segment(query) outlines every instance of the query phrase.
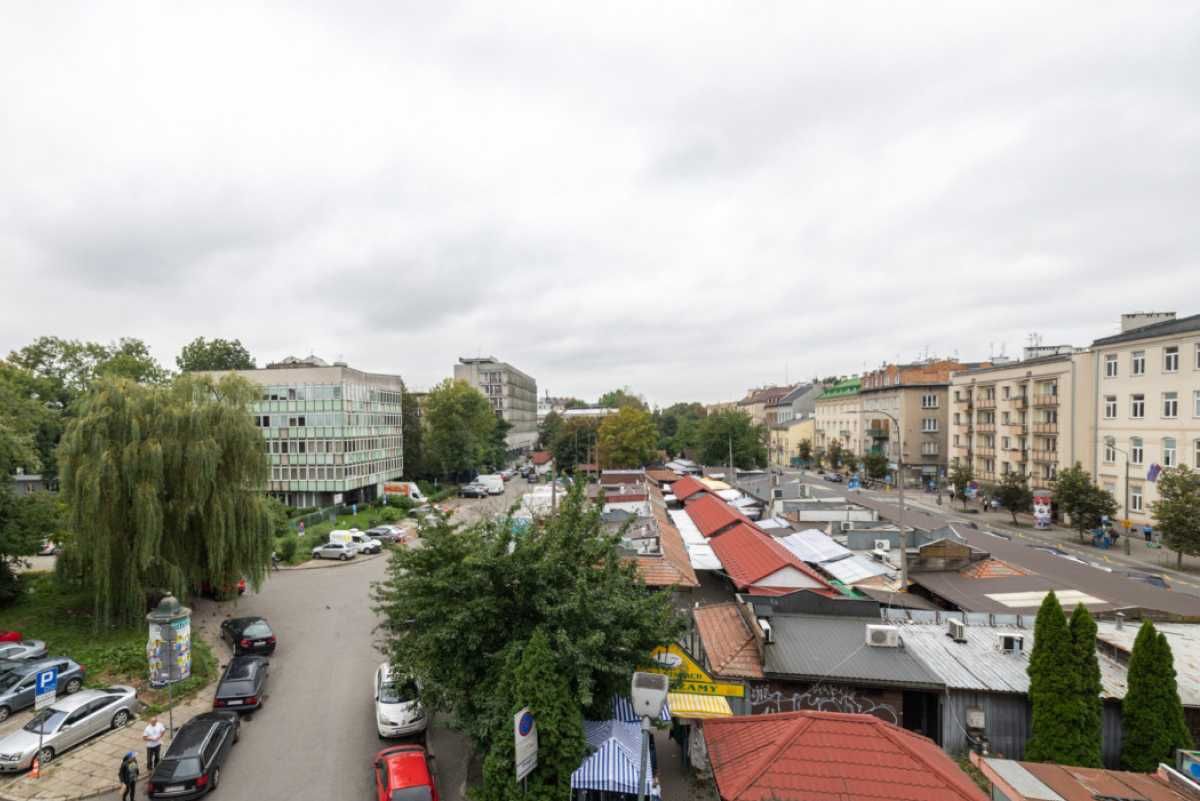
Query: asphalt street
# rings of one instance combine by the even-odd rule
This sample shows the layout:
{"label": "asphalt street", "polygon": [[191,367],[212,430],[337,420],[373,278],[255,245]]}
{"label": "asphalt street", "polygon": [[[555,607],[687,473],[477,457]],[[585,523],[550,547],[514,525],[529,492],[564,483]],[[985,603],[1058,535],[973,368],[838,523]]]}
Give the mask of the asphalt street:
{"label": "asphalt street", "polygon": [[[371,758],[391,741],[379,740],[374,723],[372,680],[383,656],[377,648],[376,615],[371,611],[370,586],[386,574],[386,555],[325,568],[274,572],[261,591],[219,608],[225,616],[262,615],[270,621],[280,642],[272,659],[268,698],[260,711],[245,715],[242,737],[222,771],[219,797],[227,801],[260,801],[264,799],[363,799],[375,797]],[[469,750],[465,739],[435,718],[428,745],[437,758],[439,796],[446,801],[464,800]],[[519,478],[508,484],[504,497],[453,501],[455,520],[466,522],[503,511],[529,487]],[[119,799],[120,793],[112,793],[104,801]],[[144,770],[144,752],[137,754]]]}
{"label": "asphalt street", "polygon": [[[1008,539],[961,526],[957,527],[971,545],[989,552],[996,557],[1120,606],[1137,606],[1183,615],[1200,615],[1200,588],[1194,582],[1172,581],[1172,589],[1164,589],[1125,576],[1115,569],[1085,564],[1038,549],[1045,544],[1039,540],[1029,540],[1004,532]],[[841,496],[878,511],[882,517],[895,521],[899,516],[898,499],[894,493],[853,492],[846,489],[844,484],[827,483],[817,477],[788,472],[783,480],[798,478],[826,493]],[[928,530],[936,529],[950,522],[961,523],[964,517],[948,506],[945,513],[936,513],[906,505],[903,517],[904,524]],[[767,486],[765,478],[761,486],[746,487],[759,496]]]}

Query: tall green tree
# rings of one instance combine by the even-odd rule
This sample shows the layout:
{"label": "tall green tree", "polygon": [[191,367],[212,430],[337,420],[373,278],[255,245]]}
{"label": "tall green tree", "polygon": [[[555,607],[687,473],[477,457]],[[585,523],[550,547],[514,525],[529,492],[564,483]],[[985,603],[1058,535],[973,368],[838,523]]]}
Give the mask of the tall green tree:
{"label": "tall green tree", "polygon": [[176,359],[177,368],[182,372],[235,370],[246,370],[255,369],[256,363],[239,339],[228,340],[220,338],[208,340],[201,336],[184,346]]}
{"label": "tall green tree", "polygon": [[597,405],[606,408],[618,408],[633,407],[645,411],[649,411],[649,407],[641,396],[635,395],[630,388],[628,386],[607,392],[600,396]]}
{"label": "tall green tree", "polygon": [[803,463],[807,463],[812,459],[813,453],[813,449],[811,441],[807,438],[800,441],[798,445],[798,456]]}
{"label": "tall green tree", "polygon": [[204,583],[222,587],[244,576],[258,587],[264,575],[272,545],[272,518],[258,490],[269,476],[261,435],[247,411],[259,390],[231,375],[218,381],[186,375],[167,386],[148,386],[121,379],[102,378],[79,404],[79,411],[66,430],[59,450],[63,497],[68,506],[74,549],[92,591],[97,622],[101,625],[141,623],[148,588],[165,588],[181,596]]}
{"label": "tall green tree", "polygon": [[404,477],[410,480],[416,480],[427,476],[425,448],[425,434],[419,397],[408,390],[406,385],[402,391],[402,411],[401,420],[404,466]]}
{"label": "tall green tree", "polygon": [[[457,528],[444,521],[423,530],[423,548],[395,550],[390,557],[387,578],[372,589],[377,611],[382,615],[386,652],[392,664],[412,673],[422,682],[424,698],[430,706],[448,713],[482,753],[490,754],[500,738],[512,738],[511,717],[516,699],[507,693],[480,690],[503,686],[515,654],[524,654],[539,629],[545,633],[559,674],[568,682],[571,704],[590,715],[606,714],[612,694],[626,691],[631,672],[646,661],[652,649],[679,636],[683,627],[673,608],[670,593],[648,592],[633,564],[619,553],[620,533],[608,533],[601,525],[601,506],[586,499],[581,481],[561,498],[557,515],[539,519],[519,533],[509,520],[488,520]],[[569,790],[564,773],[557,790],[563,798]]]}
{"label": "tall green tree", "polygon": [[598,423],[596,418],[574,417],[567,420],[551,449],[553,451],[556,468],[561,473],[572,473],[579,464],[589,463],[594,459],[598,441]]}
{"label": "tall green tree", "polygon": [[1029,696],[1032,707],[1032,726],[1024,757],[1029,761],[1070,763],[1076,750],[1074,746],[1082,713],[1077,690],[1076,669],[1072,639],[1067,620],[1055,594],[1052,590],[1044,600],[1036,617],[1033,648],[1027,669],[1030,680]]}
{"label": "tall green tree", "polygon": [[540,425],[537,446],[538,450],[551,450],[564,430],[565,424],[563,416],[552,410],[545,417]]}
{"label": "tall green tree", "polygon": [[687,451],[697,447],[699,440],[699,422],[707,415],[703,404],[694,403],[676,403],[664,409],[655,410],[654,419],[658,432],[658,449],[667,451],[673,455],[680,455]]}
{"label": "tall green tree", "polygon": [[872,451],[867,453],[863,456],[863,465],[868,477],[877,480],[882,479],[887,475],[888,465],[888,459],[881,453]]}
{"label": "tall green tree", "polygon": [[835,439],[830,442],[825,455],[831,469],[836,469],[842,466],[846,451],[842,446],[839,440]]}
{"label": "tall green tree", "polygon": [[616,413],[603,418],[598,429],[599,464],[604,468],[640,468],[650,463],[654,458],[658,436],[652,417],[648,412],[634,406],[624,406]]}
{"label": "tall green tree", "polygon": [[1074,666],[1072,672],[1075,679],[1081,716],[1073,739],[1074,753],[1068,764],[1098,768],[1103,767],[1102,753],[1103,733],[1103,709],[1101,675],[1096,648],[1097,625],[1088,611],[1081,602],[1074,610],[1069,621]]}
{"label": "tall green tree", "polygon": [[1017,512],[1030,510],[1033,500],[1033,495],[1028,485],[1026,475],[1014,470],[1004,475],[999,485],[995,487],[993,495],[1011,513],[1013,524],[1017,524]]}
{"label": "tall green tree", "polygon": [[489,440],[484,463],[491,470],[501,470],[508,462],[508,448],[507,437],[512,427],[509,422],[497,416],[493,427],[489,435]]}
{"label": "tall green tree", "polygon": [[465,382],[447,379],[429,392],[426,399],[424,419],[427,427],[426,448],[426,463],[437,474],[447,478],[460,478],[468,476],[486,464],[492,443],[491,435],[496,425],[497,418],[485,396]]}
{"label": "tall green tree", "polygon": [[969,462],[965,460],[956,459],[952,465],[949,474],[949,480],[952,486],[953,497],[961,500],[965,511],[969,497],[967,493],[969,486],[974,480],[974,474],[973,469]]}
{"label": "tall green tree", "polygon": [[1161,472],[1157,481],[1159,499],[1150,505],[1157,525],[1166,545],[1177,553],[1177,567],[1182,567],[1182,557],[1185,553],[1191,555],[1200,554],[1200,473],[1184,465]]}
{"label": "tall green tree", "polygon": [[1122,740],[1121,765],[1123,769],[1145,773],[1154,771],[1160,763],[1172,764],[1175,749],[1189,749],[1193,747],[1192,737],[1186,724],[1178,691],[1173,655],[1165,635],[1157,631],[1152,622],[1147,619],[1140,628],[1129,659],[1126,694],[1122,702]]}
{"label": "tall green tree", "polygon": [[1117,502],[1110,493],[1094,484],[1089,473],[1077,462],[1073,467],[1067,468],[1059,472],[1054,484],[1054,495],[1060,511],[1068,515],[1072,526],[1078,532],[1081,543],[1085,540],[1085,533],[1100,526],[1104,516],[1114,517],[1118,508]]}
{"label": "tall green tree", "polygon": [[[569,678],[571,667],[560,662],[544,629],[538,626],[521,653],[511,653],[505,677],[497,689],[497,694],[508,699],[508,712],[495,722],[491,748],[485,757],[483,784],[479,793],[479,801],[520,801],[527,798],[554,801],[563,797],[563,788],[569,788],[571,773],[578,768],[586,749],[581,708],[572,693]],[[538,762],[523,788],[516,783],[514,770],[515,746],[512,730],[515,715],[525,707],[529,708],[536,722],[538,737]]]}
{"label": "tall green tree", "polygon": [[749,414],[735,410],[725,410],[707,416],[700,422],[699,439],[700,458],[707,465],[728,465],[729,451],[732,446],[734,466],[740,469],[751,469],[763,467],[767,462],[766,433],[765,426],[754,424]]}

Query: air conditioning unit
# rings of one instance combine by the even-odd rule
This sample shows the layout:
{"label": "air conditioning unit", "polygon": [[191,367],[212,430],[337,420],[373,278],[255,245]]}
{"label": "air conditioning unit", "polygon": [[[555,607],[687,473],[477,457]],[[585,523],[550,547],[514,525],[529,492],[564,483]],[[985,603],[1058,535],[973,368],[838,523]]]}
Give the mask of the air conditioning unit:
{"label": "air conditioning unit", "polygon": [[874,541],[874,551],[881,551],[885,552],[890,551],[890,540],[878,540],[878,539]]}
{"label": "air conditioning unit", "polygon": [[780,488],[773,488],[772,491],[772,498],[778,500],[783,499],[783,490]]}
{"label": "air conditioning unit", "polygon": [[757,621],[758,625],[764,636],[764,641],[767,643],[773,643],[773,637],[771,625],[768,619],[764,618],[758,618]]}
{"label": "air conditioning unit", "polygon": [[899,648],[900,640],[899,630],[896,626],[875,624],[868,624],[866,627],[866,644],[875,647]]}
{"label": "air conditioning unit", "polygon": [[853,528],[853,523],[850,521],[841,521],[839,524],[841,532],[847,532]]}
{"label": "air conditioning unit", "polygon": [[947,635],[951,637],[954,642],[966,642],[965,625],[963,621],[955,619],[949,619],[947,622]]}
{"label": "air conditioning unit", "polygon": [[998,633],[996,636],[996,649],[1002,653],[1019,653],[1023,652],[1024,635],[1018,634],[1010,634]]}

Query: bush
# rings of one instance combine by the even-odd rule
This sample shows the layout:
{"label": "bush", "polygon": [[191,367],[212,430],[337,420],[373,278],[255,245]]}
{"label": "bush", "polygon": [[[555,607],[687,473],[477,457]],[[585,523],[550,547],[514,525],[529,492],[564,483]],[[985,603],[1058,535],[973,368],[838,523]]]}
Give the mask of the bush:
{"label": "bush", "polygon": [[296,553],[298,546],[298,540],[295,536],[290,536],[279,543],[279,554],[280,559],[286,562],[290,562]]}
{"label": "bush", "polygon": [[388,504],[389,508],[394,508],[400,510],[401,515],[407,514],[416,505],[409,497],[400,495],[388,496]]}
{"label": "bush", "polygon": [[[20,574],[15,573],[7,562],[0,561],[0,606],[7,606],[13,603],[22,595],[22,583]],[[0,491],[6,491],[1,487]]]}

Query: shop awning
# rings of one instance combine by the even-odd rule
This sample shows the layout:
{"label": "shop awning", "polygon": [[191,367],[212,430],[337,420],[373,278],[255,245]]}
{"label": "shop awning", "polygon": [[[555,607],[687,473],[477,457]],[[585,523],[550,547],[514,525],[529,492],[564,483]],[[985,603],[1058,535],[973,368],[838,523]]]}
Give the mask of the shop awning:
{"label": "shop awning", "polygon": [[732,710],[726,698],[721,696],[715,696],[673,692],[668,694],[668,707],[672,715],[677,718],[694,719],[705,719],[734,716]]}
{"label": "shop awning", "polygon": [[[638,792],[638,781],[641,764],[641,732],[638,724],[613,720],[609,721],[584,721],[584,734],[591,752],[571,775],[571,788],[624,794],[636,796]],[[651,770],[646,770],[646,794],[653,798],[659,798]]]}
{"label": "shop awning", "polygon": [[[614,695],[612,699],[612,718],[617,721],[640,723],[640,718],[634,709],[630,698],[626,696]],[[658,719],[664,722],[670,722],[669,704],[663,706]]]}

